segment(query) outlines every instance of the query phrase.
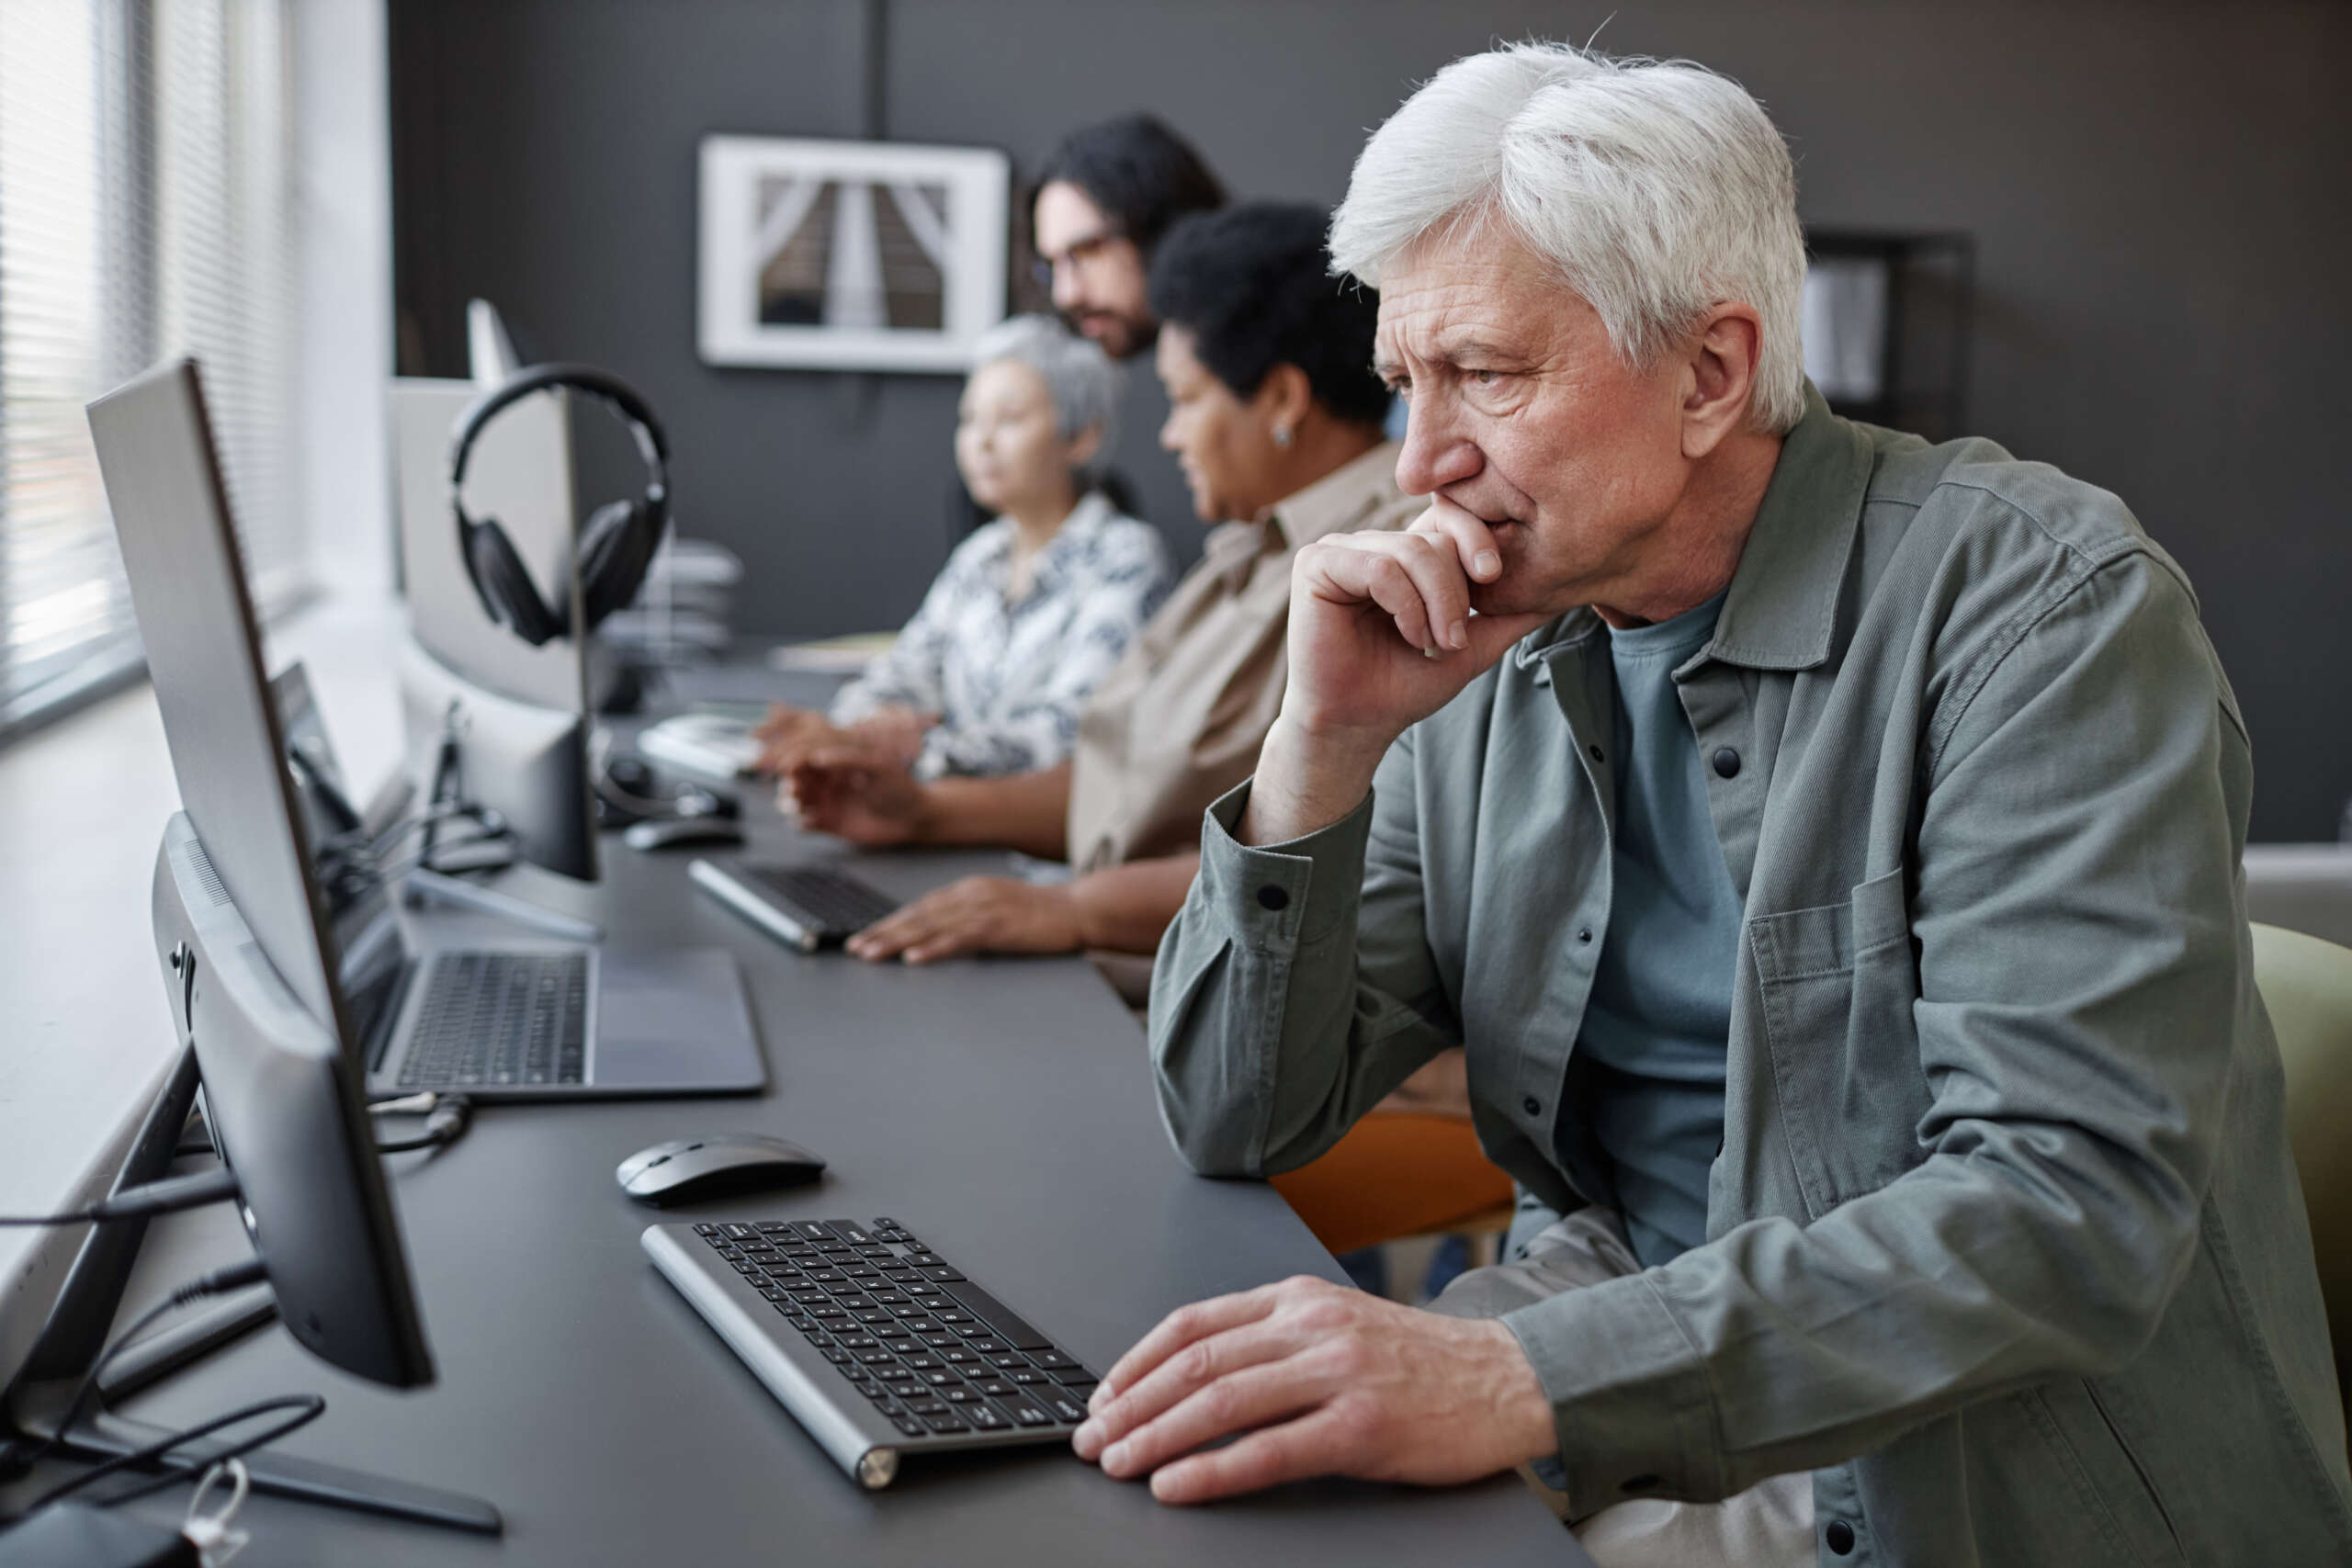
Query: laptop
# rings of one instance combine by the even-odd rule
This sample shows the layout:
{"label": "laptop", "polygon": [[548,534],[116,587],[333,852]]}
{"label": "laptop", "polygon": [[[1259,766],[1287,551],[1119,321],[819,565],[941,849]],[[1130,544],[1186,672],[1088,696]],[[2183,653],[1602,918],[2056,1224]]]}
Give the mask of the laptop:
{"label": "laptop", "polygon": [[[310,896],[280,903],[311,909],[318,931],[257,931],[265,951],[318,941],[335,992],[302,999],[363,1050],[370,1091],[459,1090],[484,1100],[607,1098],[757,1091],[766,1077],[740,971],[724,950],[600,951],[540,943],[483,949],[417,949],[400,926],[389,878],[370,869],[400,857],[366,826],[341,828],[348,810],[308,799],[286,822],[297,863]],[[262,677],[261,649],[196,366],[185,359],[152,371],[91,406],[91,427],[160,704],[191,744],[230,744],[264,732],[294,797],[325,779],[340,793],[341,772],[320,724],[281,726]],[[183,802],[200,836],[216,830],[203,800]],[[288,686],[277,697],[307,705],[307,686]],[[251,722],[232,725],[217,716],[256,710]]]}

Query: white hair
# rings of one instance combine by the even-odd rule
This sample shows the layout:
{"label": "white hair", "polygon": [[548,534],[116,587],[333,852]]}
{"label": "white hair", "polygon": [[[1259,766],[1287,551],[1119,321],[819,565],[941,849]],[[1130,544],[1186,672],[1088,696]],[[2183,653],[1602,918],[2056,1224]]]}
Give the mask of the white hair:
{"label": "white hair", "polygon": [[1804,412],[1800,311],[1805,265],[1792,163],[1784,143],[1759,104],[1739,85],[1690,62],[1614,58],[1567,45],[1529,41],[1454,61],[1417,91],[1373,135],[1359,157],[1329,234],[1333,270],[1377,288],[1383,270],[1427,234],[1461,238],[1497,219],[1597,311],[1621,360],[1645,368],[1713,305],[1746,302],[1760,316],[1761,341],[1749,416],[1755,429],[1785,433]]}
{"label": "white hair", "polygon": [[1102,348],[1050,315],[1027,314],[1012,317],[983,333],[974,346],[973,373],[994,362],[1011,360],[1024,364],[1041,375],[1056,407],[1057,431],[1064,440],[1073,440],[1091,429],[1100,433],[1093,458],[1080,470],[1083,478],[1094,478],[1107,462],[1116,434],[1115,409],[1121,373]]}

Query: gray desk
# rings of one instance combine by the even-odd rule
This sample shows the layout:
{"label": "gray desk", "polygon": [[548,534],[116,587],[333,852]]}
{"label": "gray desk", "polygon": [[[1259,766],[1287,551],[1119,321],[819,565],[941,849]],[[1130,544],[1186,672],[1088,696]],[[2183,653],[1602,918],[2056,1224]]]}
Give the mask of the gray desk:
{"label": "gray desk", "polygon": [[[1080,1356],[1105,1367],[1164,1312],[1188,1300],[1305,1272],[1340,1279],[1330,1260],[1270,1188],[1194,1178],[1172,1154],[1156,1114],[1140,1030],[1081,959],[962,962],[918,972],[788,953],[689,887],[681,854],[656,862],[608,840],[605,881],[590,889],[516,872],[507,885],[606,922],[612,942],[725,945],[743,963],[773,1077],[762,1098],[490,1110],[454,1149],[390,1162],[440,1382],[404,1396],[348,1381],[304,1356],[274,1326],[131,1404],[130,1413],[177,1426],[269,1392],[322,1391],[329,1413],[284,1445],[289,1450],[489,1497],[508,1518],[503,1540],[484,1540],[257,1496],[247,1506],[255,1538],[242,1564],[772,1562],[1012,1563],[1584,1562],[1573,1541],[1511,1477],[1446,1493],[1321,1483],[1204,1510],[1170,1510],[1057,1450],[923,1462],[880,1495],[851,1485],[642,1258],[636,1238],[655,1214],[620,1197],[611,1169],[626,1153],[663,1137],[718,1128],[771,1131],[808,1143],[834,1164],[822,1188],[687,1210],[687,1217],[895,1216],[943,1248]],[[151,1233],[132,1304],[239,1251],[222,1213],[159,1224]],[[901,896],[1002,863],[995,855],[859,857],[859,872]],[[796,834],[763,807],[753,811],[756,849],[840,853]],[[436,917],[432,931],[462,942],[510,934],[469,917]],[[176,1516],[184,1493],[141,1506],[156,1518]]]}

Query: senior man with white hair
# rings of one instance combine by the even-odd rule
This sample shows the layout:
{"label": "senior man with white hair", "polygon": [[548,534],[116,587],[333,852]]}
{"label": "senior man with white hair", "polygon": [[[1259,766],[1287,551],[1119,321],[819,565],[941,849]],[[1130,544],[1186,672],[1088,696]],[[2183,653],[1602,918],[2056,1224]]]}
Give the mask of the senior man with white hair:
{"label": "senior man with white hair", "polygon": [[1324,1472],[1445,1483],[1532,1462],[1601,1562],[2345,1562],[2352,1554],[2344,1423],[2239,885],[2252,773],[2241,717],[2181,573],[2113,496],[1977,440],[1938,446],[1836,418],[1803,378],[1797,321],[1804,261],[1787,152],[1751,96],[1705,70],[1531,43],[1456,62],[1408,101],[1366,145],[1331,232],[1335,268],[1379,287],[1378,366],[1412,405],[1397,479],[1431,504],[1408,534],[1334,536],[1301,551],[1295,570],[1286,698],[1254,778],[1209,809],[1199,880],[1159,954],[1150,1029],[1162,1108],[1177,1145],[1204,1172],[1259,1174],[1305,1164],[1437,1051],[1464,1044],[1479,1133],[1527,1195],[1508,1262],[1467,1275],[1425,1313],[1299,1279],[1178,1311],[1110,1370],[1077,1450],[1180,1503]]}

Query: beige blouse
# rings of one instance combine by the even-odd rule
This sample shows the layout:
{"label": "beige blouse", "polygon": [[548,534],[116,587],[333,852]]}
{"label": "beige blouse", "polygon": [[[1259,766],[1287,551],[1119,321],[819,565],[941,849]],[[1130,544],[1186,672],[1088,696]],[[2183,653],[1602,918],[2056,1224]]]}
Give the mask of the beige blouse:
{"label": "beige blouse", "polygon": [[1182,853],[1197,846],[1204,813],[1210,803],[1250,773],[1283,698],[1292,558],[1299,547],[1329,533],[1403,527],[1427,505],[1395,487],[1396,442],[1374,448],[1278,504],[1265,523],[1227,523],[1210,532],[1202,561],[1183,579],[1094,694],[1080,716],[1073,764],[1068,835],[1070,866],[1080,874],[1127,861]]}

